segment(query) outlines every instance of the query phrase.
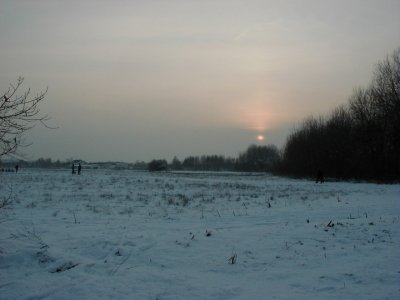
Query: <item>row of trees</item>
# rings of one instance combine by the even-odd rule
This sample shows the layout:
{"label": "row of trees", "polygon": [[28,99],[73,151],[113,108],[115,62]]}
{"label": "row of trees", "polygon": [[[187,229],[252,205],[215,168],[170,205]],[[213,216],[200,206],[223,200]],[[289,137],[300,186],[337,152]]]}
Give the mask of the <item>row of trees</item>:
{"label": "row of trees", "polygon": [[272,171],[275,164],[279,159],[279,151],[276,146],[272,145],[262,146],[264,145],[252,145],[247,148],[247,150],[239,154],[238,158],[225,157],[222,155],[214,155],[192,156],[187,157],[182,161],[175,157],[169,165],[166,160],[153,160],[148,165],[148,169],[151,171],[159,171],[168,169],[173,170],[205,171],[242,171],[259,172]]}
{"label": "row of trees", "polygon": [[205,155],[201,156],[191,156],[187,157],[181,162],[175,157],[172,161],[171,165],[171,169],[178,170],[190,170],[195,171],[193,170],[206,171],[230,171],[234,169],[235,161],[234,159],[229,157],[227,158],[222,155]]}
{"label": "row of trees", "polygon": [[261,146],[259,145],[252,145],[244,152],[240,153],[235,163],[235,170],[240,171],[250,171],[255,172],[272,171],[275,167],[276,164],[279,159],[279,152],[278,148],[274,145]]}
{"label": "row of trees", "polygon": [[18,160],[4,161],[0,163],[0,167],[11,168],[12,168],[16,165],[17,165],[22,168],[68,168],[72,165],[72,160],[61,161],[59,160],[54,161],[50,158],[40,158],[34,161]]}
{"label": "row of trees", "polygon": [[314,176],[318,169],[324,170],[325,175],[345,179],[350,178],[388,180],[400,179],[400,55],[400,48],[389,57],[377,64],[372,81],[368,87],[356,89],[346,105],[339,106],[326,116],[308,118],[296,129],[289,135],[279,164],[275,171],[281,174],[297,176]]}

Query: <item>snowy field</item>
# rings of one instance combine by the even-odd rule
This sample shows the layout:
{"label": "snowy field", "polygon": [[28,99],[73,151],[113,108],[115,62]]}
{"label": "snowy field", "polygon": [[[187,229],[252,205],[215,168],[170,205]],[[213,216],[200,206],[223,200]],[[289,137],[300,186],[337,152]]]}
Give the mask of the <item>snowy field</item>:
{"label": "snowy field", "polygon": [[279,299],[400,299],[400,185],[387,185],[328,182],[324,184],[262,175],[255,176],[231,173],[154,173],[126,171],[84,171],[80,176],[70,174],[68,170],[22,170],[18,173],[0,173],[0,202],[9,202],[0,212],[0,299]]}

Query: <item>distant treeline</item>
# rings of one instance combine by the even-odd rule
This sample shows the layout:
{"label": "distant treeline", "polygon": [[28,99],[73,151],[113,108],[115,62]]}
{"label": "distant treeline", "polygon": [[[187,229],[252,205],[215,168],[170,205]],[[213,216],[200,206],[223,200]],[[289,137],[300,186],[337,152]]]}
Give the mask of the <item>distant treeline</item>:
{"label": "distant treeline", "polygon": [[148,166],[147,162],[137,161],[134,163],[112,162],[98,162],[88,163],[82,160],[78,159],[68,159],[63,161],[57,160],[53,160],[50,158],[40,158],[34,161],[18,160],[12,160],[0,161],[0,168],[13,168],[17,165],[21,168],[41,168],[56,169],[71,168],[72,164],[78,165],[80,162],[84,169],[113,169],[120,170],[124,169],[141,170],[147,170]]}
{"label": "distant treeline", "polygon": [[62,161],[58,160],[54,161],[50,158],[39,158],[39,159],[32,161],[20,160],[4,161],[0,163],[1,168],[2,167],[9,168],[14,168],[17,164],[19,167],[26,168],[61,168],[70,167],[72,162],[72,160]]}
{"label": "distant treeline", "polygon": [[323,170],[326,176],[342,179],[354,178],[358,179],[389,180],[400,180],[400,47],[389,57],[377,64],[372,81],[368,87],[356,89],[346,105],[339,106],[326,116],[310,117],[289,135],[275,172],[282,174],[294,176],[315,176],[317,170]]}
{"label": "distant treeline", "polygon": [[220,155],[212,155],[188,156],[181,161],[175,156],[169,164],[166,159],[157,159],[150,161],[147,165],[147,169],[150,171],[163,171],[167,170],[178,171],[228,171],[251,172],[271,172],[277,168],[277,165],[280,161],[280,154],[278,148],[274,145],[250,145],[247,150],[239,154],[237,158],[227,157]]}
{"label": "distant treeline", "polygon": [[201,171],[250,171],[259,172],[272,171],[274,164],[279,160],[279,151],[275,145],[250,145],[246,151],[240,154],[237,158],[225,157],[221,155],[214,155],[192,156],[187,157],[181,161],[176,157],[169,163],[165,160],[153,160],[148,165],[149,171],[174,170]]}
{"label": "distant treeline", "polygon": [[70,159],[63,161],[58,160],[54,161],[50,158],[40,158],[34,161],[16,160],[0,162],[0,168],[13,168],[17,165],[21,168],[70,168],[73,163],[77,164],[79,162],[82,164],[84,169],[120,169],[142,170],[159,171],[168,170],[203,171],[250,171],[259,172],[272,171],[274,164],[279,160],[279,151],[275,145],[250,145],[247,150],[239,154],[238,158],[225,157],[222,155],[213,155],[189,156],[181,161],[175,156],[169,164],[165,159],[153,160],[149,162],[137,161],[134,163],[110,162],[100,162],[88,163],[81,160],[76,160]]}

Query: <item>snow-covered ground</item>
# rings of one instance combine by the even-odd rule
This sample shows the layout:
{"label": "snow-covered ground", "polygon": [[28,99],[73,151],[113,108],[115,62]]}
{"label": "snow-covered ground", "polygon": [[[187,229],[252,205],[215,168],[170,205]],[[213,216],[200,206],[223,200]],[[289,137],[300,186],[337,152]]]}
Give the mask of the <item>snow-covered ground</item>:
{"label": "snow-covered ground", "polygon": [[400,299],[400,185],[328,182],[324,184],[262,175],[206,173],[155,173],[124,171],[84,171],[80,176],[70,174],[68,170],[22,170],[18,173],[0,173],[0,203],[9,198],[13,201],[0,211],[0,299],[254,299]]}

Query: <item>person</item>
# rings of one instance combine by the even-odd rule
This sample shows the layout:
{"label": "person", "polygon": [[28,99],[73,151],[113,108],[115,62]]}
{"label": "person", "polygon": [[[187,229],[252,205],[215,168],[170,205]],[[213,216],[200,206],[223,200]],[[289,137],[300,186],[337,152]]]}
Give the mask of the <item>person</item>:
{"label": "person", "polygon": [[72,174],[75,174],[75,166],[73,162],[72,164],[72,168],[71,166],[72,170]]}
{"label": "person", "polygon": [[78,175],[80,175],[81,171],[81,165],[79,162],[78,167]]}
{"label": "person", "polygon": [[324,181],[324,175],[322,170],[318,170],[317,174],[316,183],[320,182],[321,183],[325,182]]}
{"label": "person", "polygon": [[19,168],[18,163],[15,167],[15,172],[17,173]]}

